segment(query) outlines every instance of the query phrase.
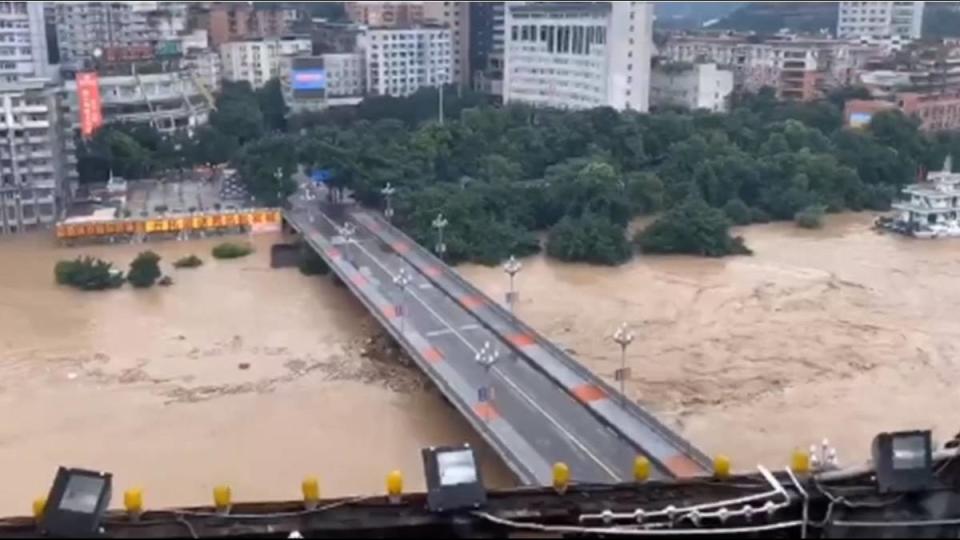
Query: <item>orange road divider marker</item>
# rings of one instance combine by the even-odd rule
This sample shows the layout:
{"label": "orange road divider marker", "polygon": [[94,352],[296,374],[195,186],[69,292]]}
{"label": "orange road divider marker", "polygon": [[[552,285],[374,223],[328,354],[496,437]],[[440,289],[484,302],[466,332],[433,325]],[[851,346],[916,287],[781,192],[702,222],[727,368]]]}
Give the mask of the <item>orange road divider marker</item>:
{"label": "orange road divider marker", "polygon": [[438,267],[434,266],[430,266],[426,268],[424,272],[427,276],[432,277],[437,277],[441,274],[441,270]]}
{"label": "orange road divider marker", "polygon": [[358,287],[366,285],[368,281],[364,276],[360,274],[355,274],[351,279],[352,282]]}
{"label": "orange road divider marker", "polygon": [[667,459],[665,465],[672,474],[678,478],[690,478],[702,476],[705,471],[688,457],[681,454],[677,454]]}
{"label": "orange road divider marker", "polygon": [[606,393],[602,389],[595,385],[589,384],[581,384],[573,389],[572,394],[579,400],[584,403],[587,403],[604,399],[608,397]]}
{"label": "orange road divider marker", "polygon": [[492,421],[499,417],[500,415],[496,408],[491,403],[485,402],[481,402],[474,405],[474,412],[484,420],[488,422]]}
{"label": "orange road divider marker", "polygon": [[389,319],[395,319],[398,315],[396,306],[390,305],[382,308],[383,315]]}
{"label": "orange road divider marker", "polygon": [[443,356],[441,352],[435,347],[430,346],[421,353],[425,359],[430,363],[437,363],[443,360]]}
{"label": "orange road divider marker", "polygon": [[484,301],[482,297],[478,295],[467,295],[460,298],[460,302],[468,309],[475,309],[483,305]]}
{"label": "orange road divider marker", "polygon": [[406,243],[397,241],[390,244],[391,248],[398,253],[402,254],[408,252],[410,248]]}
{"label": "orange road divider marker", "polygon": [[523,347],[533,345],[536,343],[533,337],[527,334],[514,334],[509,336],[508,339],[511,343],[518,347]]}

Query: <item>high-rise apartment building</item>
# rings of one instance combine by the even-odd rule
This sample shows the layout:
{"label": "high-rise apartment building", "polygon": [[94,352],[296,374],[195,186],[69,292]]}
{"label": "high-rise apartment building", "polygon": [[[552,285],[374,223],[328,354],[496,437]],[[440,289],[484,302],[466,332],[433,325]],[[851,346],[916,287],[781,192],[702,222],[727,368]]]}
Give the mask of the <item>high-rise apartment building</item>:
{"label": "high-rise apartment building", "polygon": [[150,24],[148,13],[132,3],[124,2],[76,1],[78,2],[56,2],[55,9],[57,39],[61,61],[77,61],[92,58],[97,50],[103,51],[107,49],[134,49],[149,50],[155,45],[158,38],[157,30]]}
{"label": "high-rise apartment building", "polygon": [[223,79],[231,81],[248,81],[253,88],[259,88],[270,80],[280,75],[280,60],[286,56],[307,55],[311,54],[311,39],[304,37],[291,36],[279,38],[263,38],[240,41],[231,41],[220,46],[221,64]]}
{"label": "high-rise apartment building", "polygon": [[618,110],[630,109],[644,112],[648,110],[652,47],[653,4],[649,2],[624,2],[567,2],[507,4],[505,22],[505,56],[503,86],[503,103],[521,102],[544,106],[575,109],[608,106]]}
{"label": "high-rise apartment building", "polygon": [[0,235],[21,232],[51,225],[57,220],[67,200],[64,180],[66,165],[59,118],[60,88],[44,79],[25,79],[12,83],[0,83]]}
{"label": "high-rise apartment building", "polygon": [[376,1],[360,1],[358,2],[345,2],[344,6],[347,17],[354,23],[366,25],[371,27],[384,28],[400,27],[421,24],[425,22],[424,15],[425,6],[423,2],[415,1],[406,2]]}
{"label": "high-rise apartment building", "polygon": [[838,16],[837,37],[844,39],[865,37],[875,39],[880,39],[892,36],[898,36],[913,39],[917,39],[921,37],[924,2],[920,1],[839,1]]}
{"label": "high-rise apartment building", "polygon": [[276,7],[267,6],[255,8],[252,4],[244,2],[217,2],[210,7],[206,15],[209,36],[212,46],[218,46],[225,42],[257,38],[279,37],[288,34],[290,21],[287,10]]}
{"label": "high-rise apartment building", "polygon": [[49,65],[43,2],[5,1],[0,3],[0,31],[4,40],[0,47],[0,83],[13,82],[24,77],[40,77],[47,76],[50,69]]}
{"label": "high-rise apartment building", "polygon": [[451,32],[451,44],[453,48],[453,82],[466,86],[470,85],[470,3],[461,1],[439,1],[435,2],[426,2],[423,7],[423,16],[426,22],[448,28]]}
{"label": "high-rise apartment building", "polygon": [[450,29],[443,27],[419,26],[408,28],[389,28],[369,29],[358,38],[359,48],[365,52],[364,65],[366,72],[367,93],[376,95],[407,96],[424,87],[434,87],[453,82],[453,54]]}

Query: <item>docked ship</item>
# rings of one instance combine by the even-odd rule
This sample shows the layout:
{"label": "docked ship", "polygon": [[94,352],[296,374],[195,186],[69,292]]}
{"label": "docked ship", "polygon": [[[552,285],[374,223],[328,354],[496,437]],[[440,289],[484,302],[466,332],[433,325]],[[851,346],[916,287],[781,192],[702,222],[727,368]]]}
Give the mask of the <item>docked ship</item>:
{"label": "docked ship", "polygon": [[929,173],[926,181],[908,186],[903,189],[904,199],[893,203],[892,208],[900,213],[895,217],[880,217],[875,224],[880,228],[918,238],[960,237],[960,173],[952,172],[952,157],[947,157],[943,170]]}

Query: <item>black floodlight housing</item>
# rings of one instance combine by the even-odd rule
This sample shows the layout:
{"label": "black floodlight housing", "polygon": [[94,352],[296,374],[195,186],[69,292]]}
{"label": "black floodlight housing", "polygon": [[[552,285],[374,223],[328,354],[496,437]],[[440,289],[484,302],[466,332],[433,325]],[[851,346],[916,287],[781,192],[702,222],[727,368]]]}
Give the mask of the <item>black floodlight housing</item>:
{"label": "black floodlight housing", "polygon": [[474,451],[468,444],[461,446],[424,448],[422,452],[427,489],[427,506],[431,512],[444,512],[478,508],[486,503],[486,493]]}
{"label": "black floodlight housing", "polygon": [[101,521],[110,503],[112,486],[112,474],[80,469],[65,468],[61,466],[58,470],[52,487],[48,496],[40,527],[48,534],[55,537],[76,538],[90,537],[99,535]]}
{"label": "black floodlight housing", "polygon": [[874,440],[872,453],[878,489],[880,493],[906,493],[927,490],[934,484],[934,478],[932,460],[932,442],[931,431],[910,431],[879,434]]}

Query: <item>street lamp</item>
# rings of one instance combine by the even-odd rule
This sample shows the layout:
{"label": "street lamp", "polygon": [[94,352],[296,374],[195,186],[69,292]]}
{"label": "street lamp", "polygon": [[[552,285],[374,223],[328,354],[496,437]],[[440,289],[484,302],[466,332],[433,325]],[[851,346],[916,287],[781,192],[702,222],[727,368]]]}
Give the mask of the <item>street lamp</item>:
{"label": "street lamp", "polygon": [[338,231],[346,245],[345,252],[346,250],[347,258],[353,265],[354,262],[350,252],[350,244],[353,243],[357,228],[352,222],[345,222],[343,226],[339,227]]}
{"label": "street lamp", "polygon": [[615,372],[615,380],[620,381],[620,389],[622,401],[626,399],[625,388],[625,382],[630,374],[630,370],[626,366],[626,349],[633,341],[635,337],[634,333],[628,329],[626,323],[622,323],[618,329],[614,332],[613,339],[621,348],[621,368]]}
{"label": "street lamp", "polygon": [[384,211],[384,215],[389,222],[394,214],[394,212],[391,203],[391,196],[395,193],[396,189],[388,182],[381,190],[382,195],[385,197],[386,206]]}
{"label": "street lamp", "polygon": [[439,213],[432,223],[432,226],[438,230],[438,238],[435,250],[440,258],[442,259],[446,251],[446,246],[443,240],[443,230],[448,224],[448,220],[444,217],[442,213]]}
{"label": "street lamp", "polygon": [[400,288],[401,292],[400,301],[396,308],[401,319],[401,335],[405,334],[405,321],[406,317],[405,310],[405,303],[406,289],[411,281],[411,277],[405,268],[401,268],[397,274],[393,278],[393,283]]}
{"label": "street lamp", "polygon": [[486,385],[482,386],[478,389],[478,400],[482,403],[488,402],[494,400],[492,381],[490,377],[490,371],[494,365],[500,358],[500,354],[499,350],[493,347],[489,341],[485,341],[482,347],[475,355],[475,361],[486,371]]}
{"label": "street lamp", "polygon": [[509,291],[506,296],[506,300],[512,314],[514,311],[514,306],[518,296],[514,289],[514,280],[515,276],[522,268],[522,263],[516,259],[512,254],[503,267],[504,272],[508,274],[510,279],[510,286]]}

